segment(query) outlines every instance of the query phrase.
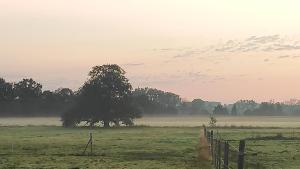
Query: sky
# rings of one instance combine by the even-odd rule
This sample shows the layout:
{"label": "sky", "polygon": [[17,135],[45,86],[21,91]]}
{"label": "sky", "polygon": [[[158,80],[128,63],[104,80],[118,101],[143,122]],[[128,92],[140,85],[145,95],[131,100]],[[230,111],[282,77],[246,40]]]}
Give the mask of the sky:
{"label": "sky", "polygon": [[300,99],[300,9],[300,1],[294,0],[183,0],[25,0],[0,0],[0,76],[11,82],[31,77],[43,84],[43,88],[52,90],[62,87],[68,87],[76,90],[83,84],[91,67],[104,64],[118,64],[127,72],[127,76],[134,87],[154,87],[159,89],[176,93],[186,100],[191,100],[195,98],[226,103],[231,103],[241,99],[253,99],[259,102],[272,100],[279,101],[284,101],[294,98]]}

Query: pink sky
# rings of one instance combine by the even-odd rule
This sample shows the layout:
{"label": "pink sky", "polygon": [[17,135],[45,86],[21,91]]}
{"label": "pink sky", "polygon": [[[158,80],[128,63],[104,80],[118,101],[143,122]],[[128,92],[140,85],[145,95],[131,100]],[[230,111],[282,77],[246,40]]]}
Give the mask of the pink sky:
{"label": "pink sky", "polygon": [[299,1],[293,0],[275,2],[270,0],[262,1],[257,0],[247,1],[230,0],[226,1],[208,0],[192,0],[188,1],[180,0],[154,0],[150,1],[142,0],[88,0],[12,0],[0,2],[0,76],[10,81],[17,81],[24,77],[32,77],[43,84],[45,89],[55,89],[59,87],[69,87],[76,90],[86,80],[88,71],[95,65],[100,65],[108,63],[117,63],[123,67],[134,87],[153,87],[177,93],[186,99],[201,98],[207,100],[214,100],[228,103],[243,99],[253,99],[259,101],[267,101],[271,99],[282,101],[292,98],[300,98],[300,34]]}

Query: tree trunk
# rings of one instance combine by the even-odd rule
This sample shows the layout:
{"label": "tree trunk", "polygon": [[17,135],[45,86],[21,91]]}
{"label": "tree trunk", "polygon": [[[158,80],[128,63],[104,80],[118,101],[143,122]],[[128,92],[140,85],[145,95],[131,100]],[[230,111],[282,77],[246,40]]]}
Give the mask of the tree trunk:
{"label": "tree trunk", "polygon": [[119,121],[117,120],[114,121],[115,125],[115,126],[119,127],[120,125]]}
{"label": "tree trunk", "polygon": [[104,128],[109,128],[110,127],[109,122],[110,121],[104,121]]}

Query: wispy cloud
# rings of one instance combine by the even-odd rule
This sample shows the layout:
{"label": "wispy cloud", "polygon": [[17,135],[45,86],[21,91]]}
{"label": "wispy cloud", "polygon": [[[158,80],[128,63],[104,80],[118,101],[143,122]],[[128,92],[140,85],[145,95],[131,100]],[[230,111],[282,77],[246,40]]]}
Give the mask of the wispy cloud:
{"label": "wispy cloud", "polygon": [[211,50],[212,46],[208,46],[210,47],[198,48],[183,47],[179,48],[156,48],[151,50],[154,51],[158,53],[169,54],[167,55],[172,57],[171,58],[165,61],[164,62],[164,63],[168,63],[169,62],[173,59],[185,58],[189,58],[193,57],[198,56],[201,54],[202,54]]}
{"label": "wispy cloud", "polygon": [[193,56],[193,55],[197,53],[194,51],[185,51],[184,53],[178,54],[172,57],[175,58],[184,58]]}
{"label": "wispy cloud", "polygon": [[127,63],[125,64],[121,64],[124,66],[128,67],[141,66],[145,64],[143,63]]}
{"label": "wispy cloud", "polygon": [[278,35],[272,35],[268,36],[252,36],[243,40],[230,40],[222,44],[217,46],[214,51],[221,52],[245,52],[260,51],[269,52],[274,51],[295,50],[299,50],[300,46],[298,41],[294,41],[283,38]]}
{"label": "wispy cloud", "polygon": [[291,56],[287,55],[283,55],[278,57],[280,59],[289,58]]}
{"label": "wispy cloud", "polygon": [[300,58],[300,55],[295,55],[297,56],[293,56],[293,58]]}

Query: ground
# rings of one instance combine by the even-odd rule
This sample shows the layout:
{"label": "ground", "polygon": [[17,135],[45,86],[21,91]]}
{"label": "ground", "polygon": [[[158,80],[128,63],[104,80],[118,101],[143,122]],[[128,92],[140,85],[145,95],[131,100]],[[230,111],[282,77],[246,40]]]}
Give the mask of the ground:
{"label": "ground", "polygon": [[[203,160],[199,160],[197,150],[199,142],[200,127],[143,127],[123,128],[101,129],[95,129],[91,130],[87,128],[75,129],[65,129],[61,127],[1,127],[0,132],[0,168],[96,168],[110,169],[128,168],[133,169],[150,168],[176,169],[187,168],[210,168],[210,162]],[[94,156],[83,156],[82,153],[88,140],[89,132],[93,132],[94,142]]]}
{"label": "ground", "polygon": [[[210,163],[207,159],[207,153],[199,150],[204,150],[209,147],[198,144],[206,141],[200,138],[202,129],[200,125],[208,123],[208,117],[198,116],[193,117],[147,117],[137,120],[136,124],[146,126],[116,128],[106,129],[99,128],[91,130],[87,128],[66,129],[59,126],[60,124],[59,118],[0,118],[0,153],[0,168],[20,168],[24,169],[39,168],[85,168],[106,169],[108,168],[117,169],[121,168],[126,169],[155,168],[172,169],[206,169],[211,168]],[[246,164],[258,164],[259,168],[286,169],[295,169],[300,167],[300,144],[299,140],[300,134],[300,117],[217,117],[217,125],[221,125],[226,127],[214,129],[215,133],[221,138],[230,140],[231,145],[237,147],[240,139],[269,136],[273,137],[280,136],[287,138],[292,137],[296,139],[276,139],[254,140],[246,140]],[[94,141],[94,156],[87,156],[81,155],[88,140],[90,131],[93,133]],[[231,166],[236,169],[235,158],[230,161]]]}

